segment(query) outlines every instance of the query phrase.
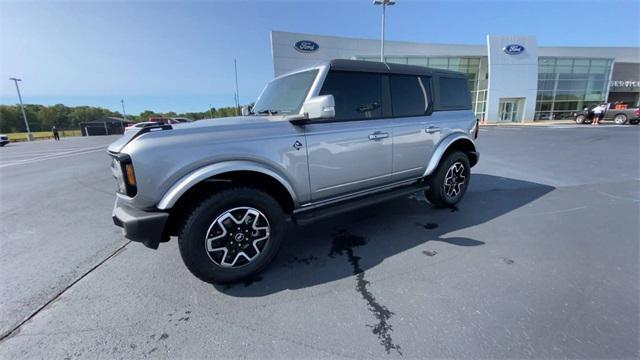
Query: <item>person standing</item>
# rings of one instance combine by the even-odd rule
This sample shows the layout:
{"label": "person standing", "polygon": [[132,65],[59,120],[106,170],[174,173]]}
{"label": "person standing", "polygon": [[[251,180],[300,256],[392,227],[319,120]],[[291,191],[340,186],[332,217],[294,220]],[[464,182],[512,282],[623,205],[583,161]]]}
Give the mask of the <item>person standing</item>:
{"label": "person standing", "polygon": [[52,129],[53,136],[56,141],[60,141],[59,133],[58,130],[55,125],[54,125]]}
{"label": "person standing", "polygon": [[599,123],[602,118],[606,107],[605,108],[604,104],[600,104],[593,109],[594,113],[594,120],[592,124],[593,125],[599,125]]}

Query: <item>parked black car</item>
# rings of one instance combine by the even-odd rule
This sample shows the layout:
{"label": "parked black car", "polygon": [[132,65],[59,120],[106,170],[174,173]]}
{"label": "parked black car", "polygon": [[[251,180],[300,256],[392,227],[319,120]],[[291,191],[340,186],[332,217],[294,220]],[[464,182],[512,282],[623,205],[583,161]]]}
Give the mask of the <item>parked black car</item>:
{"label": "parked black car", "polygon": [[0,134],[0,147],[2,147],[9,143],[10,142],[7,135],[2,134],[1,136]]}

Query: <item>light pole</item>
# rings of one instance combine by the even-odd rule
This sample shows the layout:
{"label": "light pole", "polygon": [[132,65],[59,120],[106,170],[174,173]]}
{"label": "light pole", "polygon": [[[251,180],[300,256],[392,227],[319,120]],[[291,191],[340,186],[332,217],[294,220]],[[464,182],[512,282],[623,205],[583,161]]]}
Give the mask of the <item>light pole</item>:
{"label": "light pole", "polygon": [[124,101],[125,100],[121,99],[121,103],[123,114],[123,120],[127,121],[125,109],[124,105]]}
{"label": "light pole", "polygon": [[26,114],[22,100],[21,95],[19,88],[18,82],[23,80],[13,77],[9,79],[13,81],[14,81],[19,99],[20,104],[23,117],[27,132],[27,140],[30,141],[32,140],[32,134],[31,134]]}
{"label": "light pole", "polygon": [[380,60],[381,62],[385,62],[384,57],[384,50],[385,28],[385,7],[395,5],[396,0],[374,0],[373,3],[375,5],[382,5],[382,19],[381,40],[381,49]]}
{"label": "light pole", "polygon": [[[125,100],[121,99],[121,103],[123,115],[123,121],[126,122],[127,122],[126,114],[124,105],[124,101]],[[124,125],[122,121],[121,123],[121,129],[123,132],[124,134],[124,129],[123,127]]]}
{"label": "light pole", "polygon": [[238,115],[238,113],[240,105],[239,95],[238,88],[237,66],[237,63],[235,57],[234,59],[234,63],[235,81],[235,88],[236,108],[236,115]]}

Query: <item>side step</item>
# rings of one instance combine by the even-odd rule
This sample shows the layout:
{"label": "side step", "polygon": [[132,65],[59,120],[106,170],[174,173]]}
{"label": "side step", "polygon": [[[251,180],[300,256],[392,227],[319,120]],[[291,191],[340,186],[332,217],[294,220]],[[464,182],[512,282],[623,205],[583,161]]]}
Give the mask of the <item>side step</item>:
{"label": "side step", "polygon": [[346,200],[333,204],[317,208],[307,209],[309,210],[302,209],[293,212],[292,219],[295,223],[302,225],[306,224],[342,213],[347,212],[396,198],[406,196],[426,189],[427,185],[421,182],[415,184],[377,193],[372,195],[367,195],[353,199]]}

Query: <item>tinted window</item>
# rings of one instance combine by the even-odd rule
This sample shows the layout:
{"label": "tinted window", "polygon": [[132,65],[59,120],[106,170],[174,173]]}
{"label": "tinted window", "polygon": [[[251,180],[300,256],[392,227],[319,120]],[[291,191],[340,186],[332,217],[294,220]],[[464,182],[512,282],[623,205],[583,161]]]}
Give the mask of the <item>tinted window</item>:
{"label": "tinted window", "polygon": [[334,96],[335,102],[336,119],[341,120],[372,118],[382,117],[382,76],[379,74],[350,72],[330,71],[325,80],[320,95],[326,95],[330,94]]}
{"label": "tinted window", "polygon": [[391,75],[390,82],[393,116],[408,116],[423,115],[426,113],[428,105],[428,78],[421,79],[415,76],[409,76]]}
{"label": "tinted window", "polygon": [[471,105],[467,79],[463,78],[452,78],[440,77],[439,82],[439,100],[441,108],[450,109],[471,109]]}

